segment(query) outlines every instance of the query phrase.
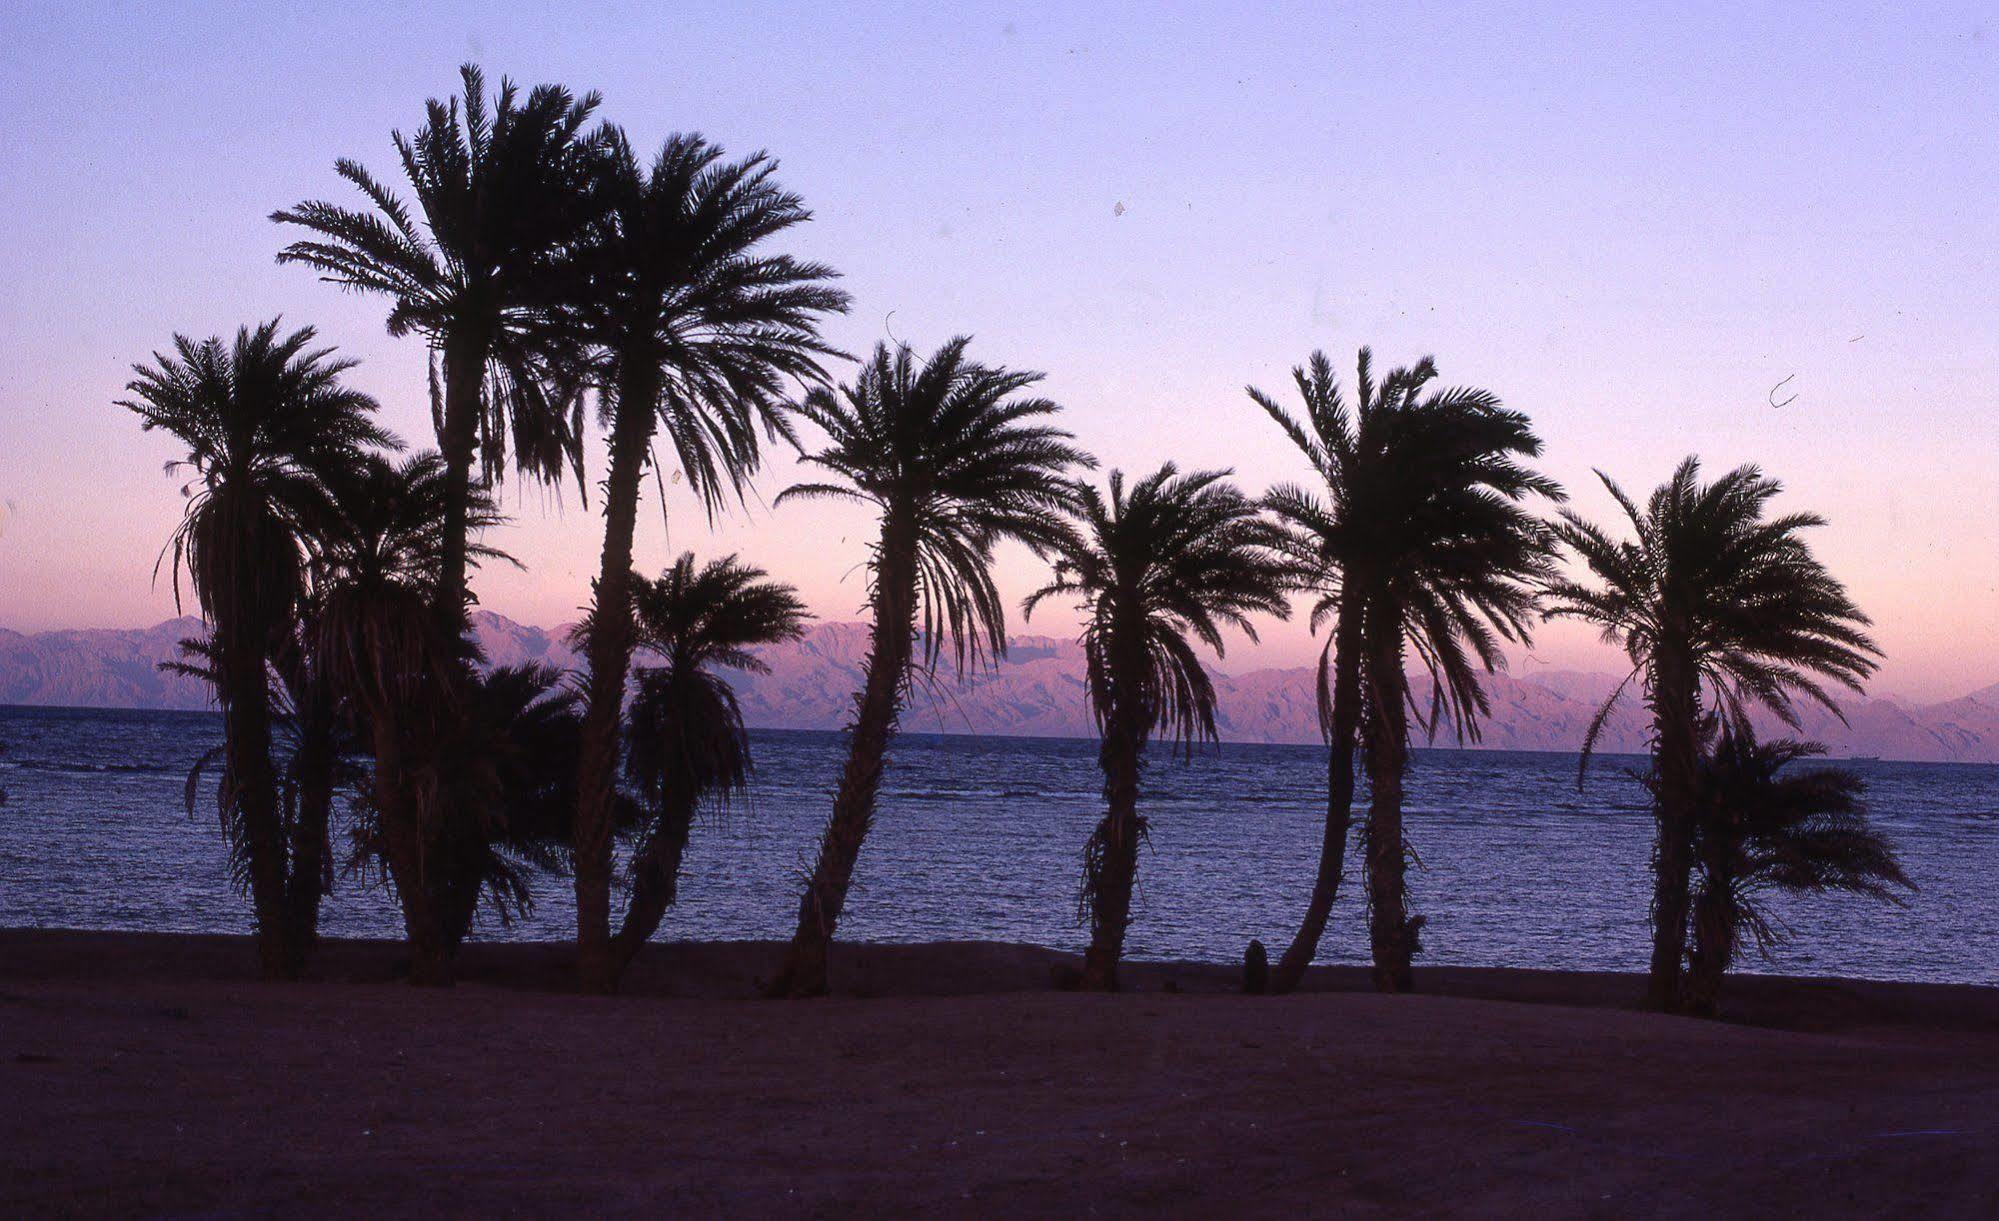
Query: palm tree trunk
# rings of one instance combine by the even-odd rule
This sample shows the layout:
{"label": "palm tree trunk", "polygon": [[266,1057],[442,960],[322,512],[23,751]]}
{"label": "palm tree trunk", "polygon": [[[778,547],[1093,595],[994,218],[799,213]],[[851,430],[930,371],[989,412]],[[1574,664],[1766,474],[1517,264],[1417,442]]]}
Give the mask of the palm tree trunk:
{"label": "palm tree trunk", "polygon": [[301,974],[316,943],[321,903],[330,886],[329,830],[334,787],[331,773],[334,762],[315,750],[304,763],[298,782],[298,807],[292,833],[291,865],[286,901],[291,975]]}
{"label": "palm tree trunk", "polygon": [[1361,713],[1360,653],[1363,647],[1362,617],[1357,600],[1350,597],[1341,603],[1335,630],[1332,702],[1329,735],[1327,809],[1318,874],[1303,923],[1272,975],[1269,991],[1280,994],[1294,991],[1314,958],[1342,880],[1347,839],[1350,832],[1355,781],[1355,757]]}
{"label": "palm tree trunk", "polygon": [[1654,898],[1652,904],[1654,938],[1648,978],[1647,1006],[1662,1012],[1677,1012],[1681,1002],[1683,962],[1687,931],[1694,823],[1694,789],[1698,767],[1698,726],[1700,714],[1696,672],[1691,659],[1670,648],[1661,650],[1655,662],[1652,690],[1657,778]]}
{"label": "palm tree trunk", "polygon": [[618,973],[611,946],[610,898],[613,857],[613,800],[618,762],[619,732],[632,648],[631,570],[636,516],[646,457],[654,426],[657,385],[650,374],[633,372],[620,383],[605,493],[606,530],[599,576],[596,581],[587,654],[589,670],[579,756],[578,795],[572,838],[577,918],[577,965],[580,985],[589,992],[614,989]]}
{"label": "palm tree trunk", "polygon": [[1106,813],[1095,831],[1086,854],[1086,873],[1092,936],[1086,952],[1081,985],[1087,991],[1118,991],[1118,969],[1129,924],[1142,824],[1137,809],[1143,743],[1126,729],[1106,734],[1100,759],[1105,778]]}
{"label": "palm tree trunk", "polygon": [[1718,999],[1725,973],[1732,964],[1736,918],[1732,882],[1724,862],[1711,857],[1705,863],[1703,884],[1692,905],[1693,942],[1683,997],[1684,1011],[1697,1016],[1714,1017],[1718,1010]]}
{"label": "palm tree trunk", "polygon": [[637,854],[633,864],[633,886],[622,925],[613,940],[613,962],[616,980],[621,978],[641,949],[658,929],[668,908],[676,901],[678,877],[699,800],[696,793],[675,791],[668,797],[652,835]]}
{"label": "palm tree trunk", "polygon": [[275,771],[271,759],[271,721],[268,680],[260,634],[239,624],[216,624],[224,686],[225,758],[224,783],[229,784],[248,868],[260,972],[265,979],[289,978],[292,970],[286,890],[287,845],[279,812]]}
{"label": "palm tree trunk", "polygon": [[375,760],[373,794],[383,842],[383,855],[396,890],[410,952],[409,983],[420,986],[449,986],[453,981],[451,946],[437,894],[437,863],[430,860],[434,837],[427,833],[420,797],[410,791],[399,724],[389,710],[379,710],[372,719]]}
{"label": "palm tree trunk", "polygon": [[455,338],[447,343],[444,355],[444,403],[438,431],[439,446],[446,467],[444,525],[437,605],[440,622],[448,639],[457,639],[466,629],[468,608],[467,583],[472,471],[476,461],[486,350],[485,343]]}
{"label": "palm tree trunk", "polygon": [[1406,910],[1406,865],[1403,822],[1404,780],[1408,757],[1408,717],[1400,624],[1377,608],[1368,632],[1374,637],[1368,670],[1372,696],[1373,722],[1369,736],[1370,805],[1365,840],[1373,978],[1377,991],[1393,993],[1412,991],[1415,929]]}
{"label": "palm tree trunk", "polygon": [[884,518],[874,599],[874,622],[863,690],[858,697],[856,718],[849,736],[849,751],[813,874],[800,903],[798,925],[781,970],[765,989],[767,995],[793,997],[824,995],[828,988],[827,957],[865,836],[871,825],[888,747],[897,728],[905,683],[913,657],[916,604],[916,535],[914,526],[893,513]]}
{"label": "palm tree trunk", "polygon": [[1091,941],[1086,951],[1081,986],[1092,991],[1118,991],[1118,969],[1129,924],[1139,845],[1144,826],[1138,808],[1146,731],[1130,694],[1143,690],[1144,656],[1132,657],[1130,647],[1121,642],[1135,638],[1138,633],[1126,626],[1110,643],[1112,680],[1107,686],[1119,700],[1106,719],[1100,753],[1106,811],[1085,850],[1085,898],[1091,921]]}

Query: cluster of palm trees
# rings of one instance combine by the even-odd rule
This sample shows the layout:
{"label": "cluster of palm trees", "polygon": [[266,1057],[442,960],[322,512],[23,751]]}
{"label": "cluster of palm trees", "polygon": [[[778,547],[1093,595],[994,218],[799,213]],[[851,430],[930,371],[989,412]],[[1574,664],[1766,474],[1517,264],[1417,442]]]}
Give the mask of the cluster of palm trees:
{"label": "cluster of palm trees", "polygon": [[[744,496],[770,443],[784,442],[821,474],[777,497],[856,500],[880,520],[866,563],[873,634],[832,808],[773,995],[818,995],[910,685],[948,660],[960,672],[1004,653],[1007,610],[992,578],[996,546],[1018,541],[1053,565],[1022,613],[1053,597],[1080,606],[1090,704],[1100,731],[1105,813],[1083,848],[1084,987],[1114,990],[1144,841],[1143,768],[1154,736],[1182,749],[1216,737],[1215,692],[1202,655],[1304,595],[1325,638],[1318,695],[1329,760],[1324,844],[1310,904],[1269,985],[1291,991],[1314,956],[1344,873],[1359,775],[1369,783],[1359,830],[1376,985],[1408,990],[1423,918],[1411,912],[1402,801],[1414,730],[1475,738],[1489,706],[1481,678],[1547,614],[1583,618],[1624,645],[1653,715],[1657,843],[1652,1002],[1704,1010],[1743,937],[1765,946],[1778,932],[1754,900],[1767,885],[1887,893],[1906,882],[1843,772],[1784,772],[1807,747],[1754,741],[1752,705],[1795,724],[1794,704],[1858,686],[1875,666],[1865,619],[1801,539],[1815,517],[1765,515],[1778,486],[1749,467],[1704,485],[1692,459],[1641,509],[1614,486],[1637,538],[1620,542],[1567,510],[1549,522],[1532,510],[1563,492],[1529,465],[1541,449],[1527,419],[1481,389],[1437,389],[1430,360],[1377,377],[1363,349],[1351,401],[1321,354],[1295,373],[1301,411],[1248,392],[1305,457],[1311,480],[1251,498],[1215,470],[1089,480],[1095,465],[1033,389],[1041,375],[977,363],[957,337],[928,357],[884,343],[840,386],[820,324],[849,306],[832,270],[772,248],[810,215],[763,153],[735,160],[697,135],[671,136],[648,162],[614,125],[590,126],[600,101],[553,86],[496,94],[467,66],[462,98],[431,102],[416,136],[393,138],[412,203],[354,161],[337,163],[366,206],[306,202],[272,217],[306,233],[278,256],[389,303],[388,330],[426,342],[437,450],[413,455],[374,421],[375,402],[341,384],[350,364],[276,321],[153,356],[121,404],[182,442],[196,478],[169,553],[211,629],[181,664],[212,679],[225,720],[217,799],[268,976],[302,971],[335,873],[334,810],[354,811],[345,866],[391,886],[403,913],[414,982],[443,983],[480,910],[509,921],[527,908],[529,870],[565,871],[574,879],[578,983],[610,991],[667,914],[697,815],[745,789],[750,743],[724,670],[757,670],[756,647],[798,637],[807,616],[794,590],[737,558],[680,557],[654,580],[634,570],[634,528],[648,470],[682,477],[713,517]],[[490,490],[507,475],[583,485],[587,405],[607,435],[602,563],[576,637],[584,670],[486,669],[468,635],[472,570],[509,558],[482,540],[499,519]],[[1415,699],[1411,658],[1431,694]]]}

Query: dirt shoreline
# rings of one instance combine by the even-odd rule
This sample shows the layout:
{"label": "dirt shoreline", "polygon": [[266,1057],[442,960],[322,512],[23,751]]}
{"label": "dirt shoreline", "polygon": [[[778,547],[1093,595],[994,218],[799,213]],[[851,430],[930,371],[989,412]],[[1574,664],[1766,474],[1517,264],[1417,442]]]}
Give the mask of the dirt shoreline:
{"label": "dirt shoreline", "polygon": [[1733,983],[1720,1024],[1637,1013],[1635,976],[1457,968],[1421,971],[1418,997],[1376,997],[1353,969],[1315,970],[1307,994],[1280,999],[1234,995],[1234,967],[1139,963],[1128,995],[1083,997],[1049,989],[1057,952],[990,943],[841,947],[834,964],[839,997],[807,1003],[754,1000],[752,981],[774,969],[780,947],[763,942],[655,946],[641,959],[627,996],[567,994],[563,946],[481,945],[469,949],[458,988],[423,992],[395,983],[399,948],[380,942],[330,942],[307,983],[257,985],[241,938],[0,930],[0,1211],[7,1215],[692,1213],[699,1215],[1289,1213],[1372,1215],[1992,1215],[1999,1210],[1999,988],[1748,977]]}

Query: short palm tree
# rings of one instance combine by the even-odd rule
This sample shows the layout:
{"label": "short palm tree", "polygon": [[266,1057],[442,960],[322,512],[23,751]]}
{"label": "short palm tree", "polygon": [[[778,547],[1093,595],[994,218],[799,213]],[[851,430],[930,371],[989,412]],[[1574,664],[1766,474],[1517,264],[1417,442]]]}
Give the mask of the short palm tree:
{"label": "short palm tree", "polygon": [[[400,461],[378,454],[361,456],[327,479],[330,511],[315,529],[312,651],[318,667],[349,702],[374,766],[363,806],[368,821],[363,840],[396,892],[410,945],[412,982],[447,983],[463,883],[453,875],[454,846],[472,837],[476,814],[455,804],[442,776],[461,763],[453,739],[469,722],[466,640],[434,613],[451,477],[439,454],[425,453]],[[467,521],[477,531],[500,520],[483,494],[474,492]],[[499,556],[476,542],[469,547],[474,560]]]}
{"label": "short palm tree", "polygon": [[273,711],[269,673],[307,595],[307,539],[327,513],[323,477],[353,462],[366,448],[394,442],[372,420],[377,404],[340,380],[352,364],[316,347],[311,327],[283,335],[275,318],[255,328],[240,328],[232,344],[175,336],[173,355],[155,354],[151,365],[139,365],[120,405],[139,415],[143,429],[167,432],[187,448],[180,465],[195,473],[184,515],[169,544],[177,602],[183,573],[210,630],[210,659],[224,719],[225,750],[219,799],[237,881],[252,895],[261,968],[267,977],[289,977],[301,970],[310,935],[295,929],[293,889],[318,887],[319,877],[294,876],[272,752]]}
{"label": "short palm tree", "polygon": [[1648,1003],[1668,1012],[1681,1004],[1690,878],[1695,837],[1700,725],[1707,711],[1718,712],[1743,731],[1750,706],[1763,706],[1793,726],[1800,697],[1839,713],[1828,683],[1859,691],[1880,653],[1864,630],[1869,621],[1811,552],[1802,533],[1824,523],[1813,513],[1765,516],[1782,486],[1752,465],[1738,468],[1710,484],[1702,484],[1698,459],[1689,457],[1641,508],[1612,481],[1598,474],[1627,517],[1635,538],[1623,542],[1567,511],[1555,531],[1582,563],[1588,579],[1550,582],[1550,615],[1589,622],[1623,646],[1633,668],[1599,711],[1584,741],[1585,764],[1603,724],[1633,679],[1641,680],[1652,717],[1652,759],[1657,830]]}
{"label": "short palm tree", "polygon": [[1744,727],[1709,717],[1711,748],[1703,753],[1697,783],[1696,886],[1691,905],[1691,946],[1684,998],[1687,1012],[1713,1017],[1724,975],[1741,949],[1751,945],[1767,959],[1788,932],[1761,904],[1761,895],[1774,889],[1802,895],[1845,891],[1899,903],[1898,889],[1913,889],[1888,839],[1868,823],[1863,800],[1865,782],[1850,770],[1829,767],[1786,771],[1797,760],[1824,753],[1820,745],[1785,739],[1760,743]]}
{"label": "short palm tree", "polygon": [[[1461,739],[1476,740],[1489,704],[1480,676],[1503,668],[1502,642],[1528,643],[1539,583],[1551,575],[1551,532],[1523,503],[1532,497],[1561,500],[1561,488],[1523,464],[1542,448],[1525,415],[1504,409],[1492,393],[1474,387],[1404,395],[1378,421],[1382,477],[1368,493],[1370,539],[1361,634],[1363,709],[1361,732],[1370,791],[1362,844],[1368,880],[1370,940],[1377,989],[1409,991],[1422,919],[1408,912],[1403,806],[1412,710],[1431,737],[1447,721]],[[1431,682],[1427,711],[1414,701],[1405,670],[1411,653]]]}
{"label": "short palm tree", "polygon": [[[769,673],[753,649],[801,638],[809,615],[793,589],[731,555],[702,565],[686,552],[656,580],[633,579],[632,592],[637,646],[648,660],[639,669],[629,712],[623,772],[643,812],[631,865],[631,890],[621,927],[613,938],[614,968],[619,978],[657,929],[676,896],[682,862],[694,820],[702,808],[723,806],[746,791],[752,768],[749,737],[734,690],[720,672]],[[576,632],[585,648],[594,625],[588,620]]]}
{"label": "short palm tree", "polygon": [[1294,991],[1314,957],[1343,877],[1363,713],[1362,660],[1367,590],[1394,557],[1382,553],[1388,536],[1376,526],[1393,507],[1374,503],[1393,489],[1398,473],[1384,443],[1393,435],[1392,420],[1436,374],[1428,357],[1412,368],[1396,368],[1377,384],[1369,348],[1359,351],[1355,402],[1350,406],[1324,353],[1313,353],[1308,366],[1292,370],[1305,413],[1299,419],[1253,386],[1247,392],[1310,463],[1318,488],[1282,485],[1270,491],[1265,503],[1287,528],[1287,546],[1317,595],[1310,621],[1315,633],[1330,617],[1334,624],[1318,659],[1317,696],[1320,730],[1328,745],[1327,807],[1318,872],[1302,924],[1268,980],[1271,992]]}
{"label": "short palm tree", "polygon": [[1255,641],[1252,614],[1289,615],[1286,594],[1298,574],[1282,552],[1283,534],[1219,472],[1180,473],[1170,464],[1128,488],[1122,471],[1110,473],[1108,496],[1089,484],[1079,487],[1078,531],[1057,547],[1054,578],[1026,600],[1024,615],[1050,596],[1080,599],[1087,620],[1082,633],[1090,704],[1101,735],[1100,757],[1107,810],[1085,846],[1080,912],[1092,928],[1082,981],[1091,990],[1114,990],[1131,908],[1138,852],[1149,826],[1138,807],[1147,742],[1159,733],[1189,752],[1195,740],[1216,740],[1215,690],[1196,650],[1196,642],[1222,653],[1224,628],[1233,626]]}
{"label": "short palm tree", "polygon": [[363,194],[363,211],[315,200],[273,213],[273,221],[302,227],[316,235],[287,245],[278,261],[311,266],[333,282],[390,299],[389,333],[421,335],[431,348],[433,408],[446,474],[440,569],[434,592],[442,620],[461,629],[467,606],[468,546],[476,516],[473,470],[489,481],[504,474],[508,459],[530,477],[558,481],[567,466],[581,475],[581,412],[573,342],[559,324],[557,307],[573,280],[563,269],[597,204],[589,183],[596,151],[582,133],[599,101],[594,93],[577,100],[561,86],[539,85],[524,98],[505,80],[489,108],[481,70],[462,66],[463,99],[431,100],[414,139],[391,135],[416,210],[356,161],[340,159],[336,171]]}
{"label": "short palm tree", "polygon": [[790,435],[783,411],[788,385],[824,381],[819,359],[830,352],[816,329],[824,316],[847,309],[848,295],[831,286],[831,269],[768,250],[768,243],[811,217],[800,199],[775,181],[776,163],[761,153],[734,162],[698,135],[671,136],[648,168],[619,131],[602,135],[596,190],[603,209],[580,259],[587,286],[572,314],[577,330],[598,356],[593,369],[610,435],[609,471],[604,486],[605,532],[600,573],[595,581],[574,844],[579,970],[585,988],[613,987],[618,972],[609,940],[613,821],[619,733],[632,647],[631,565],[636,515],[655,436],[662,432],[674,462],[712,514],[732,495],[740,495],[759,462],[761,438]]}
{"label": "short palm tree", "polygon": [[920,367],[908,347],[880,345],[852,383],[836,393],[815,389],[800,405],[802,414],[827,434],[827,446],[804,457],[833,478],[789,487],[776,502],[815,498],[847,499],[870,505],[880,513],[879,535],[868,562],[873,630],[846,761],[785,964],[767,990],[774,995],[814,995],[826,991],[828,946],[840,919],[855,864],[873,817],[883,766],[914,672],[934,668],[948,639],[959,670],[1005,651],[1005,611],[991,574],[994,547],[1009,538],[1044,553],[1066,537],[1065,512],[1074,500],[1072,469],[1095,463],[1047,420],[1059,408],[1047,399],[1021,396],[1041,375],[986,366],[965,359],[968,337],[948,341]]}
{"label": "short palm tree", "polygon": [[[321,904],[333,885],[332,821],[337,794],[364,780],[345,697],[327,678],[310,646],[313,635],[310,599],[300,624],[281,639],[270,660],[270,709],[280,837],[287,847],[286,925],[290,957],[301,969],[316,946]],[[161,670],[217,684],[219,676],[211,638],[182,639],[179,658],[158,663]],[[188,815],[196,813],[202,778],[229,753],[225,744],[202,754],[190,769],[184,789]],[[217,797],[227,797],[228,784],[218,777]],[[230,816],[225,803],[223,813],[226,827]]]}

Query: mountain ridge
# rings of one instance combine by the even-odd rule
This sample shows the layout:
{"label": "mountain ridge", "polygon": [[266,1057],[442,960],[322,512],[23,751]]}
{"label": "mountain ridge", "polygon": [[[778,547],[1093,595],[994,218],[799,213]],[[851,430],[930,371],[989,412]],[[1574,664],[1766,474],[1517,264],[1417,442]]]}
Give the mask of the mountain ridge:
{"label": "mountain ridge", "polygon": [[[157,662],[174,658],[179,640],[202,632],[200,620],[186,616],[146,628],[66,630],[27,634],[0,629],[0,704],[185,710],[213,707],[205,683],[160,671]],[[947,664],[932,681],[918,683],[903,726],[911,731],[1088,738],[1096,734],[1086,704],[1081,647],[1073,640],[1044,635],[1010,637],[1009,656],[996,667],[957,680]],[[1804,709],[1799,735],[1826,744],[1831,754],[1945,762],[1999,762],[1999,683],[1958,699],[1924,705],[1889,697],[1857,697],[1845,702],[1846,722],[1818,707]],[[849,717],[868,648],[868,626],[857,622],[820,622],[797,642],[762,650],[769,675],[731,675],[749,725],[761,728],[839,730]],[[1473,748],[1575,752],[1596,709],[1617,681],[1613,676],[1574,671],[1542,671],[1524,675],[1496,673],[1486,683],[1494,708]],[[1217,672],[1218,726],[1224,741],[1295,743],[1319,742],[1313,666]],[[474,632],[491,665],[542,663],[573,670],[579,663],[563,628],[543,629],[482,610],[473,615]],[[1647,747],[1643,704],[1628,695],[1609,719],[1598,749],[1608,752],[1641,752]],[[1436,745],[1458,745],[1453,735],[1440,732]],[[1766,718],[1765,732],[1790,732]]]}

